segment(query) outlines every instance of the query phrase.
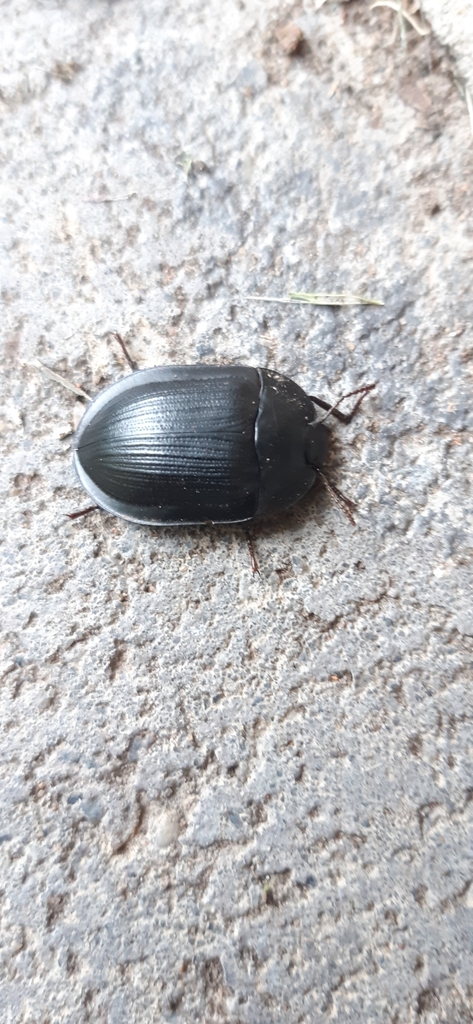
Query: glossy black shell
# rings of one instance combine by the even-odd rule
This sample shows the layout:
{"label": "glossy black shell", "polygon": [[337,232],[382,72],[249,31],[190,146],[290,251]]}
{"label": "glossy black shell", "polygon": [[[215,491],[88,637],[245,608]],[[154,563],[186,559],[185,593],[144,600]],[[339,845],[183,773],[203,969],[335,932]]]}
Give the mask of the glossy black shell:
{"label": "glossy black shell", "polygon": [[311,488],[323,463],[327,445],[327,429],[316,421],[314,404],[304,391],[287,377],[270,370],[249,367],[197,365],[158,367],[133,373],[102,391],[87,409],[74,438],[74,463],[81,483],[98,506],[130,521],[149,525],[242,522],[290,507]]}

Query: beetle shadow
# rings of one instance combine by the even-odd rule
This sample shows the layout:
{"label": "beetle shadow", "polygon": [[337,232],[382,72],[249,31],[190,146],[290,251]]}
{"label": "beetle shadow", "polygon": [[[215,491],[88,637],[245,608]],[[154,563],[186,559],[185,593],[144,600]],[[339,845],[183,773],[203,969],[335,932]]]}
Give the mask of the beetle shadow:
{"label": "beetle shadow", "polygon": [[[329,493],[320,476],[302,499],[285,511],[266,515],[249,522],[248,527],[254,540],[264,537],[274,538],[289,533],[295,528],[304,528],[311,523],[318,530],[327,520],[327,515],[330,509],[336,508],[338,514],[343,515],[343,508]],[[343,457],[343,446],[340,439],[332,433],[330,440],[330,455],[327,465],[322,468],[328,473],[330,482],[336,491],[335,481],[342,475]]]}
{"label": "beetle shadow", "polygon": [[301,529],[312,523],[316,529],[320,527],[321,523],[332,504],[326,490],[318,480],[307,494],[296,504],[283,512],[270,514],[257,518],[248,524],[253,539],[263,538],[271,538],[275,539],[281,536],[288,535],[295,529]]}
{"label": "beetle shadow", "polygon": [[[287,510],[276,513],[269,513],[251,520],[238,523],[212,523],[180,526],[170,525],[148,526],[141,524],[127,523],[135,529],[156,538],[170,537],[183,539],[184,532],[193,549],[192,553],[187,546],[187,555],[203,553],[206,547],[212,549],[226,543],[248,544],[253,572],[258,572],[258,553],[253,547],[261,539],[276,539],[291,535],[294,530],[304,529],[310,524],[314,530],[319,530],[327,521],[327,514],[334,503],[319,477],[303,498]],[[85,509],[67,514],[69,519],[83,519],[89,521],[89,512],[98,511],[101,518],[114,519],[108,512],[94,505]],[[336,478],[339,474],[341,462],[338,446],[334,438],[329,467],[330,475]],[[123,525],[127,522],[122,518]]]}
{"label": "beetle shadow", "polygon": [[301,529],[311,522],[316,530],[320,528],[332,503],[326,489],[317,481],[307,494],[295,505],[283,512],[270,514],[248,521],[232,523],[214,523],[179,526],[160,526],[146,527],[136,524],[136,528],[145,531],[151,530],[153,537],[158,539],[163,537],[163,533],[169,538],[183,538],[184,532],[187,542],[191,541],[192,551],[185,545],[187,554],[203,555],[206,549],[217,549],[226,545],[247,545],[249,549],[249,558],[254,573],[265,567],[258,552],[252,547],[261,539],[276,539],[291,535],[295,529]]}
{"label": "beetle shadow", "polygon": [[[231,524],[212,524],[187,528],[188,535],[194,537],[199,548],[199,541],[205,537],[212,545],[227,541],[235,541],[239,544],[248,544],[253,571],[257,571],[258,559],[262,559],[257,550],[253,552],[253,542],[257,545],[259,540],[289,537],[293,532],[312,524],[315,531],[320,529],[333,502],[321,482],[316,482],[310,490],[297,504],[282,512],[265,515],[246,522]],[[260,568],[266,567],[261,563]]]}

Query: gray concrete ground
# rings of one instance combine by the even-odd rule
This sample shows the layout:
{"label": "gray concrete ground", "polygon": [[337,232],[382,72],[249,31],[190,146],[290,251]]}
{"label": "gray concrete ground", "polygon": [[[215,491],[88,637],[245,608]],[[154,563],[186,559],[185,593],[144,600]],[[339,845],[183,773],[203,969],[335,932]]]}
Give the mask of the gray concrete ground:
{"label": "gray concrete ground", "polygon": [[[455,39],[473,54],[455,19],[472,16],[470,4],[425,3],[433,22],[451,8],[452,38],[398,32],[394,11],[365,4],[219,0],[12,1],[2,6],[4,68],[1,74],[3,369],[2,691],[1,874],[1,1019],[16,1024],[154,1024],[164,1021],[234,1024],[458,1024],[473,1020],[473,948],[471,610],[468,589],[469,358],[472,352],[473,138],[455,57]],[[109,331],[122,331],[139,366],[176,362],[240,362],[277,368],[313,392],[330,397],[377,378],[379,387],[351,426],[332,428],[331,476],[359,505],[355,530],[323,494],[311,495],[293,511],[254,529],[262,578],[253,578],[240,527],[148,530],[99,513],[72,523],[64,514],[88,503],[71,472],[71,427],[76,399],[31,366],[36,357],[93,393],[129,371]],[[385,306],[340,310],[258,304],[248,294],[286,295],[290,289],[364,292],[383,299]],[[286,54],[288,22],[304,33],[298,52]]]}

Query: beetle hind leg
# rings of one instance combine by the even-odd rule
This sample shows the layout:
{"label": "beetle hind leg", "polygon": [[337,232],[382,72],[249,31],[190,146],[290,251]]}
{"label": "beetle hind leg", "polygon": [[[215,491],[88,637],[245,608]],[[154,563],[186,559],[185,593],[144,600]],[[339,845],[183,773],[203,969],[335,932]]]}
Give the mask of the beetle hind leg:
{"label": "beetle hind leg", "polygon": [[137,365],[130,355],[127,347],[121,335],[116,331],[110,331],[109,334],[116,339],[119,344],[125,358],[132,372],[137,369]]}
{"label": "beetle hind leg", "polygon": [[243,527],[245,534],[248,549],[250,557],[252,571],[254,576],[255,575],[261,576],[259,565],[257,557],[254,543],[249,526],[247,525]]}
{"label": "beetle hind leg", "polygon": [[76,511],[72,513],[65,513],[70,520],[74,520],[82,517],[87,515],[91,512],[99,508],[99,505],[93,505],[81,510]]}

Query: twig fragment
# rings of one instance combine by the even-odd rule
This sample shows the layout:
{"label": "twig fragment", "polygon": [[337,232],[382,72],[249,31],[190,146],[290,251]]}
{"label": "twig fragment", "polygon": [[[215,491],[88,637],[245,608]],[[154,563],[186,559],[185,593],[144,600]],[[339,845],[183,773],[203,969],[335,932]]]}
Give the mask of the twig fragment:
{"label": "twig fragment", "polygon": [[470,121],[472,133],[473,133],[473,101],[472,96],[470,90],[467,85],[465,89],[466,100]]}
{"label": "twig fragment", "polygon": [[289,292],[289,298],[310,304],[317,305],[377,305],[381,306],[385,304],[382,301],[366,296],[355,295],[351,293],[307,293]]}
{"label": "twig fragment", "polygon": [[88,401],[92,401],[92,399],[83,389],[69,381],[45,365],[40,359],[37,359],[32,361],[31,365],[42,372],[46,376],[50,379],[60,384],[78,396],[87,400]]}
{"label": "twig fragment", "polygon": [[350,293],[306,293],[290,292],[288,297],[261,296],[259,295],[248,295],[247,298],[257,301],[266,302],[271,302],[283,304],[296,304],[322,306],[336,306],[369,305],[383,306],[384,302],[370,297],[354,295]]}
{"label": "twig fragment", "polygon": [[430,34],[430,28],[424,25],[413,15],[406,11],[400,1],[399,3],[394,0],[375,0],[377,1],[370,6],[370,10],[380,7],[386,7],[392,10],[405,19],[420,36],[425,36]]}
{"label": "twig fragment", "polygon": [[124,202],[138,195],[136,191],[133,191],[125,195],[113,197],[101,196],[87,196],[83,198],[83,201],[87,203],[105,203]]}

